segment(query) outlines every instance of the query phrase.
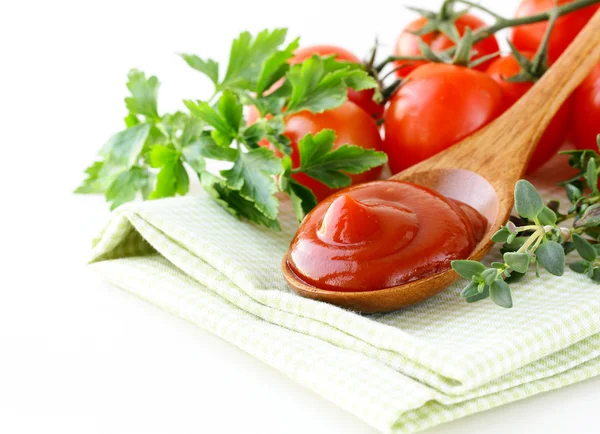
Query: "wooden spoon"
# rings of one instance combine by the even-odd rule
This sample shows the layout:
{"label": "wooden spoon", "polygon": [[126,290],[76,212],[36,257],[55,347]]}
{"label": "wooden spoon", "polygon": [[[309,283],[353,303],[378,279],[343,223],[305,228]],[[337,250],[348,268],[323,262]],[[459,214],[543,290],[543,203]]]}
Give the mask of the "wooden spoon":
{"label": "wooden spoon", "polygon": [[[507,220],[513,208],[513,192],[515,184],[524,174],[528,163],[537,143],[551,120],[560,107],[600,59],[600,11],[598,11],[565,52],[535,86],[507,111],[492,123],[455,145],[431,158],[395,175],[391,179],[407,181],[429,187],[448,197],[463,201],[478,210],[489,221],[489,230],[468,259],[476,260],[483,258],[493,244],[490,238]],[[450,270],[402,285],[373,291],[349,292],[323,290],[303,282],[289,269],[287,261],[288,253],[282,262],[282,270],[285,278],[294,291],[303,296],[364,312],[386,312],[414,304],[433,296],[458,279],[458,274]]]}

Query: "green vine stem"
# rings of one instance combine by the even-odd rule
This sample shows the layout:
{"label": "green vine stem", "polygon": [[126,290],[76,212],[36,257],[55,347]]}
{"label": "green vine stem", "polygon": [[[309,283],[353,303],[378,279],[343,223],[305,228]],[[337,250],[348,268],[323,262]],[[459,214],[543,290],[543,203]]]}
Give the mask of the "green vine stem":
{"label": "green vine stem", "polygon": [[[468,0],[447,0],[442,8],[446,8],[455,3],[460,3],[466,6],[478,9],[493,16],[497,21],[492,25],[473,31],[472,36],[474,44],[487,38],[501,30],[521,25],[531,24],[550,20],[555,13],[557,18],[583,8],[600,3],[600,0],[578,0],[559,6],[538,14],[516,18],[507,19],[476,3]],[[387,64],[397,61],[432,61],[425,56],[389,56],[376,66],[375,69],[378,73],[383,70]],[[451,47],[446,50],[438,54],[442,57],[446,57],[451,56],[455,53],[456,47]]]}
{"label": "green vine stem", "polygon": [[[559,17],[589,6],[600,3],[600,0],[577,0],[572,2],[568,3],[538,14],[518,18],[508,19],[503,18],[497,20],[497,22],[487,27],[479,29],[473,32],[474,43],[476,43],[490,36],[503,29],[517,26],[551,20],[553,9],[558,17]],[[477,7],[475,3],[468,2],[465,0],[450,0],[451,2],[470,3],[473,7]]]}

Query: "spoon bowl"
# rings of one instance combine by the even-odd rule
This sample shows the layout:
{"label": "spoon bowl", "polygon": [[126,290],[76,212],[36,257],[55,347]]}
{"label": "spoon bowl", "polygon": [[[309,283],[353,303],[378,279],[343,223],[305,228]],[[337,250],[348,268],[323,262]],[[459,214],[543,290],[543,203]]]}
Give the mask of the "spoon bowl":
{"label": "spoon bowl", "polygon": [[[577,86],[600,60],[600,11],[598,11],[561,57],[539,81],[523,97],[501,116],[484,128],[435,156],[391,177],[390,179],[412,182],[432,189],[447,197],[459,200],[471,206],[481,213],[488,221],[488,230],[467,260],[481,260],[492,246],[491,236],[505,224],[513,208],[513,191],[515,184],[525,173],[530,157],[551,119]],[[304,282],[288,266],[288,252],[282,261],[282,272],[288,283],[295,292],[308,298],[324,301],[350,309],[367,313],[391,311],[417,303],[435,295],[458,279],[459,275],[451,269],[401,285],[372,291],[351,292],[324,290]]]}

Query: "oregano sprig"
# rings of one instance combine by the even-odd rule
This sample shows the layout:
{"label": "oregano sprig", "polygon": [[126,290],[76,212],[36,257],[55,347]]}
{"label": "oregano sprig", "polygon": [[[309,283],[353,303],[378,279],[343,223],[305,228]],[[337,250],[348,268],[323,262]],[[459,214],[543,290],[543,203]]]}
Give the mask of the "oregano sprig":
{"label": "oregano sprig", "polygon": [[[600,195],[598,187],[600,153],[589,150],[581,151],[566,151],[571,157],[570,162],[572,166],[580,170],[579,174],[563,183],[571,206],[566,214],[558,212],[560,203],[554,200],[544,204],[541,196],[530,182],[523,180],[518,181],[515,187],[515,208],[519,217],[513,217],[498,231],[492,237],[492,241],[503,244],[501,250],[503,261],[494,262],[488,267],[478,261],[460,260],[452,261],[452,267],[459,275],[470,280],[460,295],[468,302],[475,302],[489,297],[499,306],[507,308],[513,307],[511,284],[520,280],[533,266],[538,277],[540,267],[555,276],[562,276],[565,271],[567,253],[575,252],[579,258],[569,263],[569,268],[575,272],[585,274],[595,282],[600,282]],[[574,221],[570,227],[560,225],[570,220]],[[598,146],[600,151],[600,135],[598,135]]]}

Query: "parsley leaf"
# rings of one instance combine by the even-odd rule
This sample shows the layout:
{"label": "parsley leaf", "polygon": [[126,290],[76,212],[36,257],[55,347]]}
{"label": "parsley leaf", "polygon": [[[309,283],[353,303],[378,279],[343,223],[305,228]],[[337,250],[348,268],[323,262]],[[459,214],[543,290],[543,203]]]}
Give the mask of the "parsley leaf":
{"label": "parsley leaf", "polygon": [[300,167],[292,171],[296,173],[302,172],[326,185],[331,188],[339,188],[351,185],[351,179],[346,173],[357,174],[387,163],[387,155],[383,152],[376,151],[351,145],[343,145],[333,150],[334,142],[336,138],[335,130],[325,129],[315,135],[309,134],[299,141]]}
{"label": "parsley leaf", "polygon": [[282,161],[284,171],[279,180],[280,189],[289,195],[298,222],[302,221],[306,214],[312,210],[317,204],[316,197],[310,189],[299,183],[291,177],[292,163],[291,158],[286,156]]}
{"label": "parsley leaf", "polygon": [[185,168],[182,163],[181,158],[181,153],[170,147],[162,145],[157,145],[152,148],[150,155],[150,162],[152,167],[160,169],[156,178],[156,184],[154,190],[150,195],[150,199],[154,199],[175,196],[176,194],[185,195],[189,189],[189,178]]}
{"label": "parsley leaf", "polygon": [[278,200],[274,194],[279,190],[273,176],[282,172],[281,160],[274,155],[273,151],[265,148],[253,149],[246,153],[239,152],[232,168],[221,172],[227,183],[230,188],[237,190],[244,199],[254,202],[256,208],[264,214],[270,219],[275,219],[278,214]]}
{"label": "parsley leaf", "polygon": [[236,88],[250,90],[254,90],[264,63],[267,58],[277,51],[278,47],[284,43],[287,33],[287,29],[276,29],[272,31],[264,30],[258,33],[254,39],[249,32],[243,32],[233,41],[230,53],[228,67],[221,86],[225,89]]}
{"label": "parsley leaf", "polygon": [[179,54],[186,62],[189,66],[198,71],[204,74],[212,81],[215,86],[218,86],[219,82],[219,64],[215,61],[211,59],[204,60],[195,55],[183,54]]}
{"label": "parsley leaf", "polygon": [[105,195],[107,201],[111,203],[110,209],[113,210],[124,203],[134,200],[138,192],[147,190],[152,181],[152,178],[146,169],[136,166],[134,166],[128,170],[119,174],[107,189]]}
{"label": "parsley leaf", "polygon": [[251,148],[257,148],[262,140],[265,139],[279,151],[285,155],[291,155],[292,151],[291,143],[289,138],[283,134],[285,130],[285,126],[283,116],[279,116],[269,119],[261,118],[250,126],[244,129],[242,136],[244,143]]}
{"label": "parsley leaf", "polygon": [[257,82],[254,90],[259,97],[275,83],[279,80],[284,77],[290,66],[289,65],[288,60],[294,56],[294,51],[299,47],[299,40],[298,38],[293,41],[282,51],[277,51],[273,53],[267,58],[263,64],[257,79]]}
{"label": "parsley leaf", "polygon": [[130,114],[137,115],[144,115],[148,120],[159,119],[157,104],[157,97],[159,85],[159,81],[154,75],[147,79],[143,72],[132,68],[128,75],[127,87],[131,93],[132,96],[125,98],[125,102]]}
{"label": "parsley leaf", "polygon": [[277,218],[270,218],[257,209],[254,202],[243,197],[240,192],[230,187],[221,179],[209,173],[205,172],[201,177],[201,181],[204,188],[227,212],[239,218],[245,218],[257,224],[279,231],[280,227]]}
{"label": "parsley leaf", "polygon": [[237,138],[243,117],[243,107],[239,101],[238,97],[230,91],[224,91],[219,100],[216,110],[206,102],[199,101],[195,102],[188,100],[184,101],[185,106],[190,110],[191,114],[201,119],[214,128],[213,137],[218,145],[229,146],[233,140]]}
{"label": "parsley leaf", "polygon": [[78,188],[74,192],[78,194],[95,194],[104,193],[112,181],[112,178],[108,178],[103,175],[104,161],[96,161],[85,170],[86,178]]}
{"label": "parsley leaf", "polygon": [[124,170],[131,168],[138,160],[143,149],[149,134],[151,125],[147,124],[139,124],[113,135],[102,148],[100,154],[104,159],[106,164]]}
{"label": "parsley leaf", "polygon": [[305,110],[318,113],[341,106],[347,99],[347,93],[349,86],[357,91],[376,87],[376,81],[365,71],[360,69],[360,65],[344,62],[337,62],[333,56],[321,57],[315,54],[300,64],[293,65],[287,74],[287,78],[291,85],[291,96],[287,108],[286,114],[291,114]]}

